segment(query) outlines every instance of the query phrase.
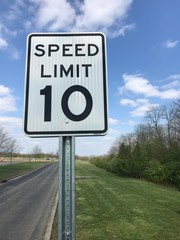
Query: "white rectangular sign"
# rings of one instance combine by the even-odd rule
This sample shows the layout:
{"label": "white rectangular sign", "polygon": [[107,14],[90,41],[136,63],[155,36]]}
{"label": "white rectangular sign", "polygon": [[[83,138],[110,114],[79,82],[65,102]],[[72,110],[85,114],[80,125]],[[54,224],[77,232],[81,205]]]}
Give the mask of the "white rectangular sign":
{"label": "white rectangular sign", "polygon": [[106,63],[106,45],[105,36],[101,33],[35,33],[28,36],[27,43],[26,81],[25,94],[24,130],[26,134],[33,137],[44,136],[64,136],[69,135],[73,136],[84,135],[102,135],[106,134],[108,128],[107,99],[107,86]]}

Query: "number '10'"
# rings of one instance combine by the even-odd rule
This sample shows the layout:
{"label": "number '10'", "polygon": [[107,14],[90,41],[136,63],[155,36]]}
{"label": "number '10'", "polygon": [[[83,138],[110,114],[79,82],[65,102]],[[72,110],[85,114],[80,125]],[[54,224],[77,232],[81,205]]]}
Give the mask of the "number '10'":
{"label": "number '10'", "polygon": [[[87,118],[91,112],[93,104],[92,96],[91,95],[89,91],[84,87],[80,85],[75,85],[70,87],[64,92],[64,93],[61,100],[61,105],[63,112],[67,118],[73,121],[81,121]],[[86,106],[83,112],[82,113],[77,115],[77,114],[72,113],[70,109],[69,110],[68,102],[70,95],[75,92],[81,92],[84,96],[86,100]],[[44,95],[45,96],[44,113],[44,121],[47,122],[51,122],[52,110],[52,86],[46,86],[45,88],[40,90],[40,95]],[[79,103],[75,103],[77,104],[81,104],[80,101]]]}

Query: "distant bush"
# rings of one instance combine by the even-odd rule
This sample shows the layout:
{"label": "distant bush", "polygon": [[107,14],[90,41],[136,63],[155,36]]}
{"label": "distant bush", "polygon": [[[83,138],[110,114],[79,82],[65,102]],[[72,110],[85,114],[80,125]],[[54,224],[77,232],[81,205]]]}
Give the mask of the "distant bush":
{"label": "distant bush", "polygon": [[107,169],[108,159],[105,157],[95,157],[91,159],[90,162],[94,164],[98,167],[100,168]]}
{"label": "distant bush", "polygon": [[163,164],[157,160],[154,160],[150,161],[147,168],[145,173],[146,179],[152,182],[157,183],[163,184],[167,181],[168,177],[168,170],[165,164]]}
{"label": "distant bush", "polygon": [[163,163],[155,159],[151,160],[152,161],[147,161],[147,159],[144,160],[140,158],[138,160],[137,156],[131,159],[122,159],[118,156],[114,156],[108,157],[110,156],[102,157],[95,157],[90,160],[90,162],[100,168],[102,168],[108,171],[116,174],[120,176],[138,178],[142,178],[152,182],[164,185],[168,185],[175,186],[179,189],[180,189],[180,162],[172,163]]}
{"label": "distant bush", "polygon": [[138,178],[143,178],[155,183],[175,186],[180,189],[180,100],[168,106],[162,106],[150,108],[145,115],[145,120],[142,124],[137,125],[134,132],[126,135],[122,135],[119,139],[117,139],[111,148],[108,155],[94,158],[90,161],[98,167],[103,168],[118,175],[122,176]]}

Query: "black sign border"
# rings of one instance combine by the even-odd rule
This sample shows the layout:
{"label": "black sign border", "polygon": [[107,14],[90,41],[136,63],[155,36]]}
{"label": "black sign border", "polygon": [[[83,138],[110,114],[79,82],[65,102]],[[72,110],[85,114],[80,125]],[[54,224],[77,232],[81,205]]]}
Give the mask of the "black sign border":
{"label": "black sign border", "polygon": [[[26,79],[25,88],[25,93],[24,114],[24,132],[30,137],[38,138],[39,137],[49,137],[70,136],[95,136],[104,135],[107,133],[108,129],[108,115],[107,90],[106,57],[106,48],[105,37],[103,33],[98,32],[96,33],[33,33],[28,36],[27,41],[27,49],[26,68],[26,72],[25,81]],[[104,103],[104,120],[105,126],[103,130],[98,130],[68,131],[29,131],[27,130],[28,122],[28,112],[29,90],[29,86],[30,68],[31,46],[31,39],[34,37],[55,37],[53,36],[59,37],[64,37],[70,36],[68,37],[87,36],[101,36],[102,40],[102,54],[103,76],[103,81]]]}

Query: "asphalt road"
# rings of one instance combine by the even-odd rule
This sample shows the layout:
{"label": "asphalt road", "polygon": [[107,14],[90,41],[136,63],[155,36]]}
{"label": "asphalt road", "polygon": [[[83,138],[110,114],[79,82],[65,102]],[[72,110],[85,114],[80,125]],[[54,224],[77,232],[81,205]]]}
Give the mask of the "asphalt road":
{"label": "asphalt road", "polygon": [[42,240],[45,233],[46,228],[48,221],[52,208],[53,203],[58,189],[58,163],[52,163],[54,164],[49,164],[41,168],[17,178],[0,184],[0,240]]}

